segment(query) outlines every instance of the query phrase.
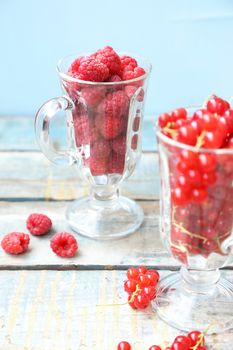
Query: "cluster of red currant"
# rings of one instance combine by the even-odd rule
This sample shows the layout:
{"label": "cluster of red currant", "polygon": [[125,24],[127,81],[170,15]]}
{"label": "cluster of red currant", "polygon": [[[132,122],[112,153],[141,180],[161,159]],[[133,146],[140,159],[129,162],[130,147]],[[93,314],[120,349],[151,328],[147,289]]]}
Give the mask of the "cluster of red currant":
{"label": "cluster of red currant", "polygon": [[129,294],[128,300],[128,304],[134,309],[142,309],[146,308],[155,297],[156,295],[156,286],[159,280],[159,273],[155,270],[148,270],[145,266],[141,266],[137,268],[132,267],[128,269],[127,274],[127,279],[124,283],[124,287],[125,291]]}
{"label": "cluster of red currant", "polygon": [[[233,176],[233,154],[230,150],[233,146],[233,110],[228,102],[218,97],[214,96],[207,101],[205,108],[199,109],[189,116],[186,109],[180,108],[170,113],[165,113],[159,116],[159,124],[164,135],[181,143],[172,145],[167,141],[163,141],[162,146],[168,156],[168,163],[170,179],[171,199],[171,223],[170,244],[173,255],[185,264],[188,260],[188,256],[200,254],[204,257],[208,257],[213,252],[223,254],[221,247],[222,243],[230,234],[233,223],[233,204],[232,200],[233,192],[232,184]],[[221,148],[222,152],[215,152]],[[190,145],[196,147],[190,149]]]}
{"label": "cluster of red currant", "polygon": [[[198,331],[193,331],[187,334],[187,336],[181,335],[177,336],[173,342],[171,346],[164,348],[164,350],[206,350],[208,349],[204,346],[205,342],[204,334]],[[131,350],[131,346],[129,342],[125,341],[123,341],[118,344],[117,350]],[[162,350],[162,347],[157,345],[153,345],[148,349],[151,350]]]}

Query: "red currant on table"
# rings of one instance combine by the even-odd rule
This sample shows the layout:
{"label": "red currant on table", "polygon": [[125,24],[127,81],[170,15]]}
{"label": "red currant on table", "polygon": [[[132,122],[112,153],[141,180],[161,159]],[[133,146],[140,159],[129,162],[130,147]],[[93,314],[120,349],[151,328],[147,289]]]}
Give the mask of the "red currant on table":
{"label": "red currant on table", "polygon": [[131,350],[131,346],[130,343],[127,342],[127,341],[123,341],[119,343],[117,347],[117,350]]}
{"label": "red currant on table", "polygon": [[191,342],[191,346],[195,346],[199,341],[200,343],[201,344],[199,345],[204,346],[205,342],[205,339],[203,333],[199,332],[201,331],[194,330],[194,331],[189,332],[187,336],[190,340]]}
{"label": "red currant on table", "polygon": [[148,305],[149,307],[150,302],[150,298],[142,291],[138,292],[134,297],[134,306],[135,304],[136,308],[143,309],[147,307]]}
{"label": "red currant on table", "polygon": [[131,268],[129,268],[127,272],[127,277],[128,279],[137,280],[139,273],[138,269],[133,267]]}
{"label": "red currant on table", "polygon": [[128,280],[124,282],[124,289],[127,293],[131,294],[135,291],[137,286],[137,282],[134,280]]}
{"label": "red currant on table", "polygon": [[149,349],[150,350],[162,350],[160,346],[156,345],[152,345]]}

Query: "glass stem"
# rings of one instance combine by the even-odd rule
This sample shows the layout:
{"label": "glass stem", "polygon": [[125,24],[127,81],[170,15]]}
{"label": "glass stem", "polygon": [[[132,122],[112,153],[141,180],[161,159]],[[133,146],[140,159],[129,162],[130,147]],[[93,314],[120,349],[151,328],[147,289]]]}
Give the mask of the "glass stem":
{"label": "glass stem", "polygon": [[220,273],[219,269],[205,270],[188,269],[187,267],[183,266],[182,266],[180,271],[181,275],[182,283],[183,287],[187,290],[198,293],[206,293],[214,290],[215,285],[216,285],[220,278]]}
{"label": "glass stem", "polygon": [[98,202],[104,202],[106,205],[106,202],[110,202],[115,201],[119,198],[119,188],[115,185],[103,185],[99,186],[92,186],[90,196],[91,194],[91,200]]}

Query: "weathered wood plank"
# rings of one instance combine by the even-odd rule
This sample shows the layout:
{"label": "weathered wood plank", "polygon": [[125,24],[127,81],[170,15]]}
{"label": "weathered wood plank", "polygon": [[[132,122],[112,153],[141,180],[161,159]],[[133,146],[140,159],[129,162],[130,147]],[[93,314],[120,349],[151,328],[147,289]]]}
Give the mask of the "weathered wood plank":
{"label": "weathered wood plank", "polygon": [[[0,155],[0,198],[37,198],[49,200],[51,199],[60,200],[68,200],[78,198],[87,195],[89,188],[88,184],[81,179],[76,166],[68,168],[61,168],[51,164],[40,152],[2,152]],[[156,153],[143,153],[140,161],[134,173],[128,180],[123,182],[121,186],[123,194],[132,198],[139,199],[159,199],[159,182],[158,157]]]}
{"label": "weathered wood plank", "polygon": [[[126,339],[131,343],[134,350],[148,349],[152,344],[168,345],[180,332],[163,323],[150,308],[144,311],[134,311],[126,304],[127,296],[123,289],[123,282],[125,278],[125,272],[117,271],[91,271],[87,272],[77,271],[68,271],[64,272],[58,271],[0,271],[1,280],[0,297],[0,349],[9,350],[66,350],[88,349],[99,350],[112,350],[116,349],[118,342]],[[229,332],[219,335],[207,336],[208,350],[232,350],[233,333]],[[229,280],[233,281],[232,274],[224,273]],[[162,277],[168,273],[162,273]]]}
{"label": "weathered wood plank", "polygon": [[[43,237],[36,237],[31,235],[30,251],[26,254],[17,256],[8,255],[0,248],[0,266],[13,266],[18,267],[22,265],[26,267],[40,266],[40,268],[44,268],[52,266],[58,267],[67,266],[82,268],[95,265],[111,268],[112,265],[119,265],[123,266],[144,264],[151,265],[163,268],[169,266],[177,266],[177,262],[170,257],[166,251],[160,239],[158,224],[159,206],[158,202],[149,201],[139,203],[143,207],[145,214],[145,219],[143,224],[137,232],[126,238],[115,241],[104,242],[90,240],[78,235],[77,237],[79,244],[79,252],[76,257],[69,259],[63,259],[56,256],[50,249],[49,243],[52,233]],[[19,203],[9,202],[0,202],[0,240],[4,234],[13,231],[18,231],[27,232],[25,224],[28,215],[32,212],[41,212],[46,214],[52,219],[54,232],[70,230],[65,220],[64,214],[67,206],[67,202],[23,202]]]}
{"label": "weathered wood plank", "polygon": [[[35,140],[34,129],[34,116],[0,116],[0,150],[23,150],[21,151],[30,150],[39,150]],[[143,123],[143,133],[142,144],[143,150],[150,151],[154,151],[156,148],[155,136],[153,127],[155,118],[150,117],[145,119]],[[57,143],[65,144],[65,139],[66,135],[63,124],[61,118],[58,118],[58,121],[54,126],[52,134],[54,139]]]}

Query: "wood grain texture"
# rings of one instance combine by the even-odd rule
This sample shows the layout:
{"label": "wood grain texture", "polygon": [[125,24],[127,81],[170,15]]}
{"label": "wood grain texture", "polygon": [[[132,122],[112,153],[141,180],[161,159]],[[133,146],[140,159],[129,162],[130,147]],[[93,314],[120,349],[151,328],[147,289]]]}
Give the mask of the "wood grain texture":
{"label": "wood grain texture", "polygon": [[[126,276],[125,272],[107,271],[98,272],[94,271],[85,272],[81,271],[68,271],[64,272],[58,271],[0,271],[0,277],[3,282],[0,291],[0,350],[78,350],[92,349],[97,350],[115,350],[119,341],[128,340],[132,345],[133,350],[147,349],[153,344],[168,345],[180,332],[168,326],[160,320],[151,308],[141,311],[134,311],[126,303],[127,296],[123,289],[123,282]],[[207,336],[208,350],[232,350],[233,333],[229,332],[222,335]],[[228,279],[233,280],[231,273],[225,273]],[[164,271],[162,277],[168,274]]]}
{"label": "wood grain texture", "polygon": [[[170,257],[166,251],[160,238],[158,223],[159,210],[159,206],[158,202],[150,201],[140,202],[145,214],[145,219],[143,224],[139,230],[130,236],[126,238],[118,240],[104,242],[91,240],[81,236],[77,236],[79,244],[79,251],[76,257],[69,259],[58,258],[51,250],[49,245],[49,241],[53,233],[42,237],[36,237],[31,235],[30,251],[25,255],[13,256],[5,254],[4,251],[0,250],[0,265],[9,266],[40,266],[40,268],[56,266],[75,266],[78,268],[86,268],[91,265],[106,268],[115,265],[125,266],[145,264],[163,268],[167,266],[177,266],[177,262]],[[42,212],[48,215],[53,220],[53,232],[57,232],[66,230],[71,231],[65,220],[65,211],[67,206],[67,202],[60,201],[58,202],[22,202],[18,203],[10,202],[0,202],[0,239],[5,234],[12,231],[21,231],[26,232],[26,219],[31,212]]]}
{"label": "wood grain texture", "polygon": [[[14,150],[26,151],[39,150],[35,140],[34,127],[34,116],[0,116],[0,151],[10,151]],[[156,117],[146,117],[143,122],[143,126],[142,147],[144,151],[154,151],[157,147],[155,139],[154,126]],[[53,121],[52,126],[51,132],[54,143],[64,145],[66,144],[66,135],[63,115],[57,118],[57,121]]]}
{"label": "wood grain texture", "polygon": [[[89,190],[89,186],[85,181],[81,179],[76,166],[66,168],[53,165],[46,159],[44,155],[39,152],[0,152],[0,184],[0,199],[9,198],[7,199],[37,198],[49,200],[68,200],[82,197],[87,194]],[[158,156],[154,153],[143,153],[140,161],[132,176],[121,184],[122,193],[130,198],[141,199],[159,199],[159,183]]]}

